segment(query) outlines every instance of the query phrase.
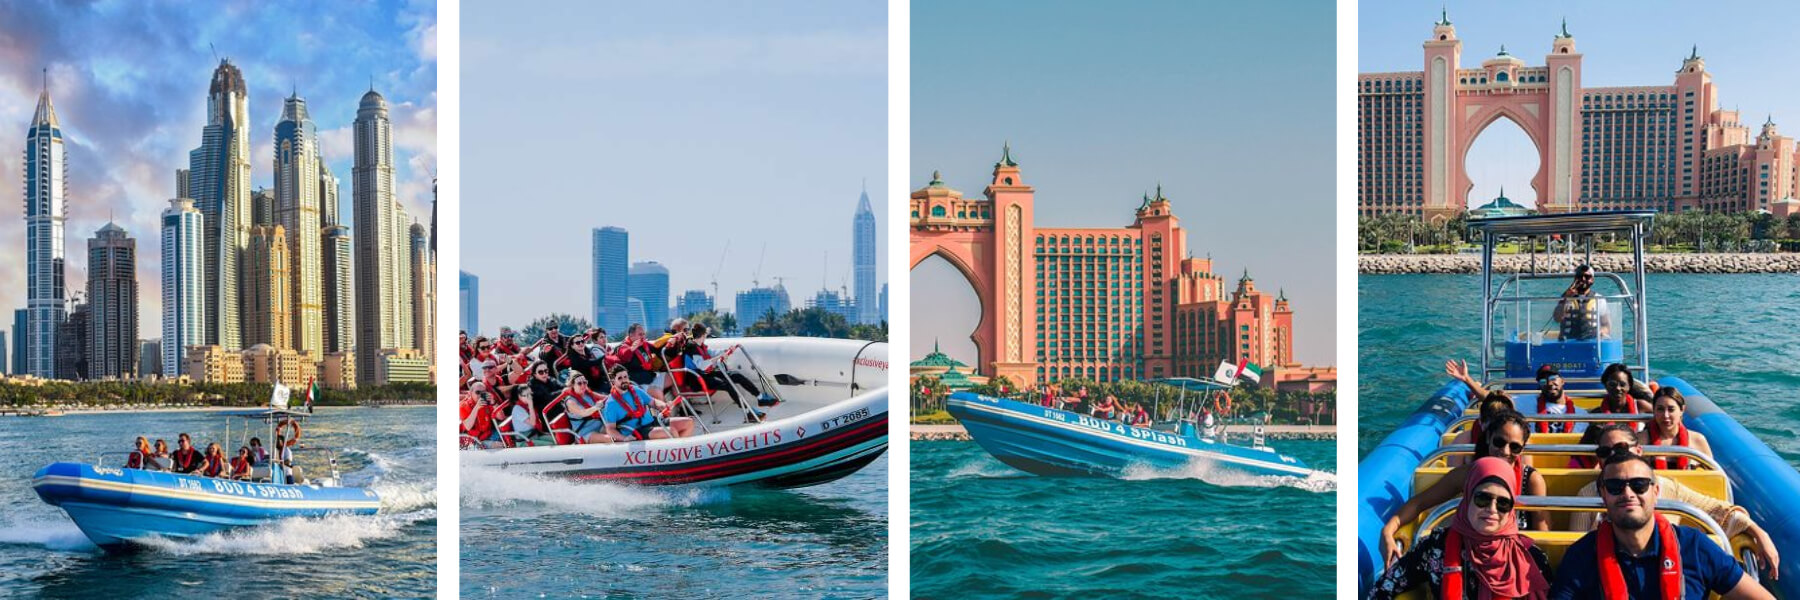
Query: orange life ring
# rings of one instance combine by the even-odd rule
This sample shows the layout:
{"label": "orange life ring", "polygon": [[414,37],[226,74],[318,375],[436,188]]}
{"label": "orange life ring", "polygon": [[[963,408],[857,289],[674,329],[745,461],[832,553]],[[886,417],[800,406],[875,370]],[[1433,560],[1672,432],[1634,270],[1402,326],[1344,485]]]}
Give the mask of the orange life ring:
{"label": "orange life ring", "polygon": [[296,420],[290,418],[277,423],[274,433],[278,436],[281,434],[283,427],[291,426],[292,430],[292,435],[286,438],[288,443],[295,443],[301,436],[300,426]]}

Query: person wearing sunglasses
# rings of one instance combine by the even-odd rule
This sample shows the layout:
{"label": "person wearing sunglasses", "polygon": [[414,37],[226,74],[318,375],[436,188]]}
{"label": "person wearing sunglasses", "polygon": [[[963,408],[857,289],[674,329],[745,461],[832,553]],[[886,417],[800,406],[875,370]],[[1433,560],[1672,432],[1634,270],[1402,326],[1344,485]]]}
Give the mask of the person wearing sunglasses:
{"label": "person wearing sunglasses", "polygon": [[564,407],[562,403],[551,401],[562,394],[563,387],[558,381],[556,374],[546,362],[536,361],[526,368],[530,378],[527,386],[533,399],[542,405],[535,407],[539,412],[538,431],[546,433],[559,418],[564,416]]}
{"label": "person wearing sunglasses", "polygon": [[1388,600],[1423,585],[1429,585],[1434,598],[1545,598],[1550,588],[1551,570],[1547,554],[1519,531],[1514,499],[1520,483],[1513,465],[1499,457],[1484,457],[1470,464],[1458,510],[1449,517],[1449,526],[1432,532],[1415,544],[1376,580],[1369,597],[1373,600]]}
{"label": "person wearing sunglasses", "polygon": [[1622,363],[1615,363],[1610,365],[1603,371],[1601,380],[1606,392],[1600,404],[1593,412],[1601,414],[1650,414],[1653,408],[1646,391],[1640,391],[1636,382],[1628,366]]}
{"label": "person wearing sunglasses", "polygon": [[[1476,459],[1491,457],[1502,459],[1513,469],[1525,495],[1546,495],[1547,484],[1542,474],[1537,472],[1521,455],[1529,438],[1530,431],[1522,414],[1511,410],[1504,410],[1489,421],[1487,443],[1475,445]],[[1396,510],[1382,526],[1381,549],[1386,565],[1390,565],[1400,557],[1399,547],[1394,539],[1403,523],[1411,523],[1428,509],[1458,497],[1469,480],[1472,463],[1454,467],[1429,487],[1411,497]],[[1542,510],[1518,515],[1520,529],[1548,531],[1550,525],[1546,514]]]}
{"label": "person wearing sunglasses", "polygon": [[[1535,375],[1541,391],[1538,396],[1536,414],[1541,415],[1559,415],[1576,414],[1580,412],[1571,398],[1566,395],[1564,388],[1564,382],[1556,365],[1546,363],[1541,366]],[[1541,421],[1536,424],[1536,433],[1571,433],[1575,431],[1577,423],[1568,422],[1555,422]]]}
{"label": "person wearing sunglasses", "polygon": [[1610,320],[1607,315],[1608,307],[1606,300],[1592,295],[1592,288],[1595,278],[1591,265],[1584,264],[1576,267],[1574,280],[1562,295],[1552,316],[1560,324],[1560,340],[1589,340],[1610,337]]}
{"label": "person wearing sunglasses", "polygon": [[1560,600],[1599,598],[1609,600],[1631,598],[1655,599],[1704,598],[1709,592],[1727,599],[1773,599],[1772,595],[1746,574],[1732,556],[1696,528],[1674,524],[1655,510],[1661,490],[1650,461],[1636,452],[1611,452],[1601,466],[1597,482],[1607,521],[1572,544],[1565,553],[1549,597]]}
{"label": "person wearing sunglasses", "polygon": [[[1728,538],[1747,533],[1754,543],[1754,550],[1762,563],[1768,566],[1771,579],[1778,577],[1779,552],[1767,532],[1754,522],[1742,507],[1693,489],[1674,479],[1658,475],[1659,497],[1685,502],[1705,512],[1723,528]],[[1627,426],[1615,424],[1599,424],[1589,430],[1597,433],[1592,443],[1597,444],[1593,458],[1588,459],[1589,469],[1593,465],[1603,463],[1615,453],[1642,454],[1642,448],[1638,442],[1638,435]],[[1578,512],[1570,515],[1570,531],[1590,531],[1600,522],[1594,513]],[[1590,482],[1575,494],[1581,497],[1598,497],[1598,482]]]}

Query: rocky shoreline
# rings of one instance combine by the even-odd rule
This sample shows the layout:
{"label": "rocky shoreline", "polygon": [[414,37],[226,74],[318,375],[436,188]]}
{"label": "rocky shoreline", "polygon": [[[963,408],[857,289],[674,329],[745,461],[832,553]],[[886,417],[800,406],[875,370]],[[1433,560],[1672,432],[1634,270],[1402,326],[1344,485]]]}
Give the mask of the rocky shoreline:
{"label": "rocky shoreline", "polygon": [[[1727,274],[1756,273],[1800,273],[1800,253],[1714,254],[1646,254],[1646,271],[1656,273],[1704,273]],[[1473,254],[1401,255],[1358,255],[1359,274],[1451,274],[1480,272],[1480,256]],[[1603,271],[1631,272],[1632,255],[1627,254],[1596,254],[1593,258],[1594,267]],[[1537,255],[1538,271],[1571,271],[1583,257]],[[1500,255],[1495,258],[1497,272],[1514,272],[1528,269],[1533,258],[1529,255]]]}
{"label": "rocky shoreline", "polygon": [[[1335,428],[1328,426],[1289,426],[1276,425],[1265,428],[1265,438],[1273,440],[1335,440]],[[923,425],[915,424],[910,426],[910,440],[915,441],[971,441],[970,435],[959,425]],[[1234,436],[1249,436],[1249,428],[1233,426],[1229,431]]]}

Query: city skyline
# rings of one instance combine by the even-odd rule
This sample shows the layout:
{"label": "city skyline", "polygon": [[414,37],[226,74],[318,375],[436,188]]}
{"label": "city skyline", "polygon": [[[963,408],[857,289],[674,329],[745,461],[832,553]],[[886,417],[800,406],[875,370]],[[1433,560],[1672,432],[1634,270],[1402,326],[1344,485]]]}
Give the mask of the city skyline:
{"label": "city skyline", "polygon": [[[719,307],[733,306],[735,292],[782,278],[791,294],[809,298],[823,279],[832,288],[853,286],[851,223],[864,178],[877,216],[877,265],[887,251],[887,74],[886,4],[863,1],[825,12],[794,1],[749,5],[721,2],[674,6],[552,2],[530,12],[488,3],[463,6],[462,81],[465,89],[499,89],[528,84],[557,93],[464,94],[462,163],[484,167],[468,170],[462,186],[460,268],[482,279],[481,325],[490,333],[558,312],[593,320],[592,230],[612,225],[630,231],[630,261],[656,260],[669,269],[671,296],[696,288],[712,293],[713,272],[718,271]],[[518,152],[520,124],[552,123],[554,132],[530,136],[531,152]]]}
{"label": "city skyline", "polygon": [[[160,239],[160,216],[176,192],[176,170],[189,168],[189,151],[199,146],[206,119],[207,85],[221,57],[240,68],[248,93],[248,154],[250,188],[274,188],[274,138],[284,99],[296,93],[307,100],[327,165],[341,176],[351,170],[350,128],[357,99],[373,82],[393,103],[398,195],[423,224],[431,213],[431,172],[436,162],[436,9],[389,2],[336,8],[331,19],[317,19],[314,6],[270,4],[250,13],[214,10],[203,5],[38,5],[11,3],[0,7],[0,34],[12,59],[0,66],[0,189],[21,190],[25,135],[39,93],[47,82],[68,151],[68,210],[63,243],[80,243],[111,221],[140,241]],[[161,245],[141,242],[136,267],[140,305],[136,339],[162,337]],[[25,228],[18,202],[0,202],[0,251],[23,254]],[[0,263],[0,289],[20,291],[0,296],[0,313],[24,307],[25,274],[23,260]],[[84,290],[89,270],[85,253],[70,252],[65,263],[66,287]],[[292,34],[275,43],[261,33],[273,27]],[[205,36],[167,36],[170,29],[205,31]]]}

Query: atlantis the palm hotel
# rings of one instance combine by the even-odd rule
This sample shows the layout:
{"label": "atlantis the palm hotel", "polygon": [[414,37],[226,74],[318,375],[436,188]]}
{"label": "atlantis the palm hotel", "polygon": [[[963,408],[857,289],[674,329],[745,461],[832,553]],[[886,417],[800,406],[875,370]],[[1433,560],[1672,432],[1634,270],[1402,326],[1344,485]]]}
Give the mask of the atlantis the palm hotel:
{"label": "atlantis the palm hotel", "polygon": [[[1211,378],[1221,362],[1247,361],[1262,367],[1261,385],[1285,391],[1327,391],[1335,388],[1336,367],[1306,367],[1293,360],[1293,310],[1284,294],[1259,288],[1248,272],[1229,280],[1213,273],[1213,259],[1188,256],[1188,234],[1173,213],[1175,203],[1158,189],[1139,198],[1131,224],[1123,227],[1036,227],[1032,222],[1033,191],[1006,147],[981,198],[966,198],[937,177],[910,196],[911,267],[934,255],[943,257],[968,278],[982,305],[982,320],[973,337],[979,354],[973,382],[997,374],[1024,385],[1076,378],[1098,381],[1144,380],[1171,377]],[[936,352],[913,365],[912,375],[934,375],[946,381],[966,381],[962,363]]]}
{"label": "atlantis the palm hotel", "polygon": [[1531,65],[1503,47],[1473,68],[1463,66],[1463,44],[1447,14],[1442,14],[1423,44],[1422,71],[1359,74],[1358,203],[1359,215],[1408,214],[1438,223],[1464,210],[1471,183],[1464,160],[1472,142],[1487,126],[1504,117],[1517,123],[1534,141],[1541,161],[1533,183],[1540,212],[1634,209],[1669,211],[1769,211],[1779,218],[1800,212],[1795,139],[1780,135],[1771,115],[1753,139],[1736,110],[1719,110],[1720,96],[1698,47],[1684,48],[1686,59],[1671,51],[1670,67],[1679,66],[1671,83],[1625,87],[1582,87],[1582,56],[1565,22],[1552,36],[1542,65]]}

